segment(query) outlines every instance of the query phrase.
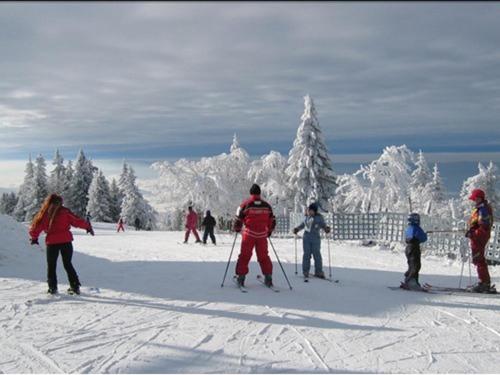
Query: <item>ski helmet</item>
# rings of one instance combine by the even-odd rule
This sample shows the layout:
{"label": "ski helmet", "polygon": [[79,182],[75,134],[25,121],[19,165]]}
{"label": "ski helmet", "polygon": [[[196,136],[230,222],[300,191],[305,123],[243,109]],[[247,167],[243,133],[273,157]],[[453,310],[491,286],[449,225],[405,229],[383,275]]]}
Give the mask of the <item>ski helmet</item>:
{"label": "ski helmet", "polygon": [[408,223],[412,225],[419,225],[420,223],[420,215],[417,213],[411,213],[408,217]]}
{"label": "ski helmet", "polygon": [[474,202],[477,198],[481,198],[483,200],[485,200],[485,194],[483,190],[479,189],[474,189],[471,193],[470,197],[469,195],[469,200],[473,200]]}

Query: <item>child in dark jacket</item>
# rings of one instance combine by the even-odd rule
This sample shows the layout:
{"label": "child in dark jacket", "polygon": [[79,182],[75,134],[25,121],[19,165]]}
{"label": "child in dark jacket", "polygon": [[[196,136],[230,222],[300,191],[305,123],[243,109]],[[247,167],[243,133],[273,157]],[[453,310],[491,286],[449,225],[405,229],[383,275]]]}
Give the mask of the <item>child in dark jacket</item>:
{"label": "child in dark jacket", "polygon": [[214,217],[211,215],[211,211],[207,209],[206,214],[206,215],[203,220],[202,225],[204,228],[203,240],[203,244],[207,243],[208,236],[210,236],[211,240],[214,245],[216,245],[216,239],[214,233],[214,229],[216,225],[216,221]]}
{"label": "child in dark jacket", "polygon": [[405,252],[408,264],[408,269],[405,273],[405,280],[401,287],[405,289],[420,289],[421,287],[419,283],[419,272],[421,268],[421,253],[420,244],[427,241],[427,235],[420,226],[420,216],[416,213],[411,213],[408,218],[408,226],[405,232],[406,251]]}

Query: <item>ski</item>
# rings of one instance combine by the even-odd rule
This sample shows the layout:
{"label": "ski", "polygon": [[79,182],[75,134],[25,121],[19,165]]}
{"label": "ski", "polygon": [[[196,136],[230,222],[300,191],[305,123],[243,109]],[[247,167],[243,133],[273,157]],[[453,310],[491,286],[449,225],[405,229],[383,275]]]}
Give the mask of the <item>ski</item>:
{"label": "ski", "polygon": [[265,287],[277,293],[281,291],[280,290],[273,286],[269,286],[265,285],[264,279],[262,275],[257,275],[257,280]]}
{"label": "ski", "polygon": [[339,283],[339,280],[338,279],[334,279],[326,277],[324,278],[318,277],[314,275],[311,275],[311,277],[318,279],[324,280],[330,282],[335,283]]}
{"label": "ski", "polygon": [[[420,292],[432,294],[439,294],[439,292],[430,291],[430,290],[424,288],[418,289],[408,289],[402,288],[400,285],[399,287],[393,286],[388,286],[389,289],[394,290],[398,290],[412,292]],[[443,294],[442,292],[441,294]]]}
{"label": "ski", "polygon": [[237,276],[233,276],[233,281],[238,288],[242,293],[248,293],[248,292],[247,288],[238,284],[237,280]]}
{"label": "ski", "polygon": [[449,287],[435,286],[428,283],[424,284],[424,289],[425,288],[432,291],[441,292],[462,293],[478,295],[483,294],[498,294],[494,285],[491,286],[489,291],[483,292],[475,292],[472,290],[472,286],[470,286],[463,288],[453,287]]}

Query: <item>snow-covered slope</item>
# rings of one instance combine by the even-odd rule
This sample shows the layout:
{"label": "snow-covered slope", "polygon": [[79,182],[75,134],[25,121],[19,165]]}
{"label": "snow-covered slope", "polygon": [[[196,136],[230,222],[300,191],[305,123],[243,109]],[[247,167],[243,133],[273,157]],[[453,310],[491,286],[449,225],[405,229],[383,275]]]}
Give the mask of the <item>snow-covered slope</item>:
{"label": "snow-covered slope", "polygon": [[[405,258],[401,253],[343,243],[332,244],[334,277],[340,279],[339,285],[315,279],[306,284],[294,272],[294,240],[272,240],[295,289],[288,290],[280,268],[275,262],[275,283],[282,291],[278,294],[267,290],[255,280],[259,265],[252,263],[248,283],[249,294],[242,294],[228,279],[224,288],[219,287],[234,237],[227,235],[219,236],[219,246],[182,245],[182,232],[134,232],[116,233],[113,225],[97,226],[95,238],[76,230],[74,263],[84,286],[82,297],[63,296],[55,298],[46,296],[44,255],[35,248],[25,246],[26,233],[14,222],[12,231],[3,228],[0,234],[1,263],[0,268],[0,372],[80,372],[85,373],[136,372],[352,372],[497,372],[500,365],[500,330],[498,326],[500,298],[496,296],[440,295],[388,290],[387,285],[398,285],[405,267]],[[458,284],[460,264],[437,258],[424,258],[421,280],[436,284],[454,286]],[[59,264],[59,289],[65,290],[67,282],[63,269]],[[328,268],[327,245],[323,243],[323,254]],[[494,281],[500,282],[500,273],[494,269]],[[27,257],[12,257],[14,251]],[[230,274],[234,271],[234,253]]]}

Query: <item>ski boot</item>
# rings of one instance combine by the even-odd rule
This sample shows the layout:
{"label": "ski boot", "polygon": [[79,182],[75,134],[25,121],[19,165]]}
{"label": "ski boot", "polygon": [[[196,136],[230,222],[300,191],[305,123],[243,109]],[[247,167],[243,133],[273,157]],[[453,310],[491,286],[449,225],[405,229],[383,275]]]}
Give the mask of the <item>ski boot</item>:
{"label": "ski boot", "polygon": [[238,286],[243,287],[245,287],[244,282],[245,284],[245,275],[238,275],[237,278],[237,282]]}
{"label": "ski boot", "polygon": [[321,279],[325,279],[326,278],[324,272],[322,271],[318,272],[315,272],[314,276]]}
{"label": "ski boot", "polygon": [[80,285],[78,284],[74,285],[73,285],[67,290],[68,294],[75,294],[80,295]]}
{"label": "ski boot", "polygon": [[471,291],[475,293],[489,293],[491,288],[491,287],[490,283],[483,282],[479,282],[471,288]]}
{"label": "ski boot", "polygon": [[47,292],[48,294],[53,295],[57,294],[58,292],[58,291],[57,287],[49,287],[48,291]]}
{"label": "ski boot", "polygon": [[272,275],[265,275],[264,284],[268,287],[273,287],[272,279]]}
{"label": "ski boot", "polygon": [[416,279],[412,278],[408,280],[406,280],[403,284],[402,282],[400,286],[402,289],[411,290],[421,290],[423,289],[417,281]]}
{"label": "ski boot", "polygon": [[199,240],[196,240],[195,243],[201,243],[203,241]]}
{"label": "ski boot", "polygon": [[186,240],[182,242],[184,243],[182,244],[187,244],[189,242]]}

